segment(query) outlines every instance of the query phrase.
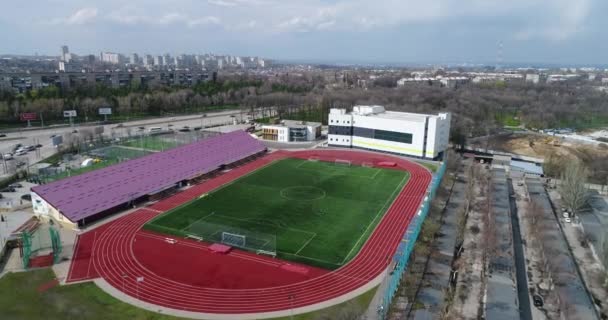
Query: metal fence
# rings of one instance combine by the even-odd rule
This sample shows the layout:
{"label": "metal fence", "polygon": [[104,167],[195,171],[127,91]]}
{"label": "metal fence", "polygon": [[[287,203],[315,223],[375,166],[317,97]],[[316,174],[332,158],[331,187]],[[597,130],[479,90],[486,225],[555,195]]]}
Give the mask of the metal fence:
{"label": "metal fence", "polygon": [[62,246],[59,231],[53,227],[41,227],[31,233],[27,231],[23,231],[21,235],[23,255],[22,258],[23,268],[29,269],[30,259],[38,253],[42,251],[52,251],[54,263],[58,262],[60,258],[60,254],[62,251]]}
{"label": "metal fence", "polygon": [[404,272],[407,267],[410,256],[413,250],[424,221],[430,209],[432,200],[434,197],[444,175],[446,170],[446,162],[445,159],[433,176],[431,183],[428,188],[424,199],[417,214],[413,218],[404,234],[400,243],[393,257],[394,268],[389,275],[388,282],[385,289],[381,307],[383,311],[380,318],[385,319],[399,286]]}

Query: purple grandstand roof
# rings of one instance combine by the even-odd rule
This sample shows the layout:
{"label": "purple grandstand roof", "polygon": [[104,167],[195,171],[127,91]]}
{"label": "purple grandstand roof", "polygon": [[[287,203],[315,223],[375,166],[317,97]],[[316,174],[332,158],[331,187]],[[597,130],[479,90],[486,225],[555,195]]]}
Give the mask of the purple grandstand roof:
{"label": "purple grandstand roof", "polygon": [[152,194],[172,186],[179,182],[214,170],[223,165],[232,163],[265,150],[265,146],[244,131],[235,131],[162,152],[155,153],[108,167],[32,188],[32,190],[61,212],[66,217],[73,222],[78,221],[148,194]]}

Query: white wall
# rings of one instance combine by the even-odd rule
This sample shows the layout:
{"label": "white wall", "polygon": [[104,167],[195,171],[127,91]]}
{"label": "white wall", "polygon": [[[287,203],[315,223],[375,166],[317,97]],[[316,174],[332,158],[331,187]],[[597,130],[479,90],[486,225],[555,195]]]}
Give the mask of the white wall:
{"label": "white wall", "polygon": [[[353,116],[348,114],[330,113],[329,116],[328,126],[334,126],[351,127],[353,123]],[[328,143],[332,145],[337,145],[347,147],[352,147],[352,141],[353,137],[349,135],[342,135],[328,134]]]}
{"label": "white wall", "polygon": [[267,129],[276,129],[278,134],[277,141],[282,142],[289,142],[289,132],[288,128],[283,126],[279,126],[265,125],[266,126],[262,126],[262,129],[266,128]]}
{"label": "white wall", "polygon": [[[435,158],[448,147],[449,139],[451,115],[447,113],[441,113],[437,115],[418,115],[412,114],[412,117],[397,114],[391,119],[391,112],[368,116],[353,114],[346,114],[339,110],[331,109],[329,116],[329,126],[356,127],[412,134],[412,143],[405,143],[376,139],[352,136],[328,134],[328,144],[349,147],[356,147],[427,158]],[[425,132],[426,136],[426,152],[424,150]],[[426,123],[428,118],[428,128]]]}
{"label": "white wall", "polygon": [[408,121],[401,119],[392,119],[381,117],[353,116],[354,120],[354,126],[364,128],[383,130],[412,134],[412,142],[411,144],[382,140],[357,137],[353,137],[353,146],[364,148],[404,154],[423,157],[423,148],[425,124],[423,117],[418,121]]}
{"label": "white wall", "polygon": [[34,192],[31,192],[33,210],[36,216],[47,219],[52,218],[56,221],[60,222],[63,224],[73,227],[77,227],[77,223],[72,222],[66,218],[55,208]]}

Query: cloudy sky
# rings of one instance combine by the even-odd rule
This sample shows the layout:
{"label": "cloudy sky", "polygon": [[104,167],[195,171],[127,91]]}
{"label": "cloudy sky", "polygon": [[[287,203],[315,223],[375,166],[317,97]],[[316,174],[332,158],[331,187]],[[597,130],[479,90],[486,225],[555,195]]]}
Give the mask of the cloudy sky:
{"label": "cloudy sky", "polygon": [[496,62],[499,50],[499,42],[503,44],[503,58],[504,62],[586,64],[608,64],[608,1],[604,0],[103,0],[34,0],[30,1],[4,1],[0,7],[0,53],[39,54],[59,54],[59,46],[66,43],[75,53],[97,53],[101,51],[152,53],[222,53],[240,55],[255,55],[279,59],[294,59],[334,62],[359,62],[428,63],[455,62],[488,63]]}

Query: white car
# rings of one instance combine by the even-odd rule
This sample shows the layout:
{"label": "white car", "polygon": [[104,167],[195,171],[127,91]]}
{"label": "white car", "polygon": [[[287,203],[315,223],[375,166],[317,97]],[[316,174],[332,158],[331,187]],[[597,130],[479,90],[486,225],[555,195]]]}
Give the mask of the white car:
{"label": "white car", "polygon": [[25,150],[17,150],[15,154],[16,156],[20,156],[28,154],[27,153],[27,151]]}
{"label": "white car", "polygon": [[6,154],[4,154],[3,157],[5,160],[9,160],[13,159],[13,158],[12,154],[8,153]]}
{"label": "white car", "polygon": [[565,220],[564,221],[568,223],[571,223],[571,218],[567,217],[563,219]]}

